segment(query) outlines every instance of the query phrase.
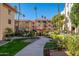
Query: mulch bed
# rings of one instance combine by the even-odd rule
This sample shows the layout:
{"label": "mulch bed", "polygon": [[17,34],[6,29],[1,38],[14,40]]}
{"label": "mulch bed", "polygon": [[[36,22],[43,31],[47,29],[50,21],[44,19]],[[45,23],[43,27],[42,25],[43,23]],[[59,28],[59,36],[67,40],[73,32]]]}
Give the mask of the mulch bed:
{"label": "mulch bed", "polygon": [[50,51],[50,56],[67,56],[67,53],[66,55],[65,50],[57,51],[59,50],[50,50],[49,53]]}
{"label": "mulch bed", "polygon": [[57,50],[49,49],[44,49],[44,56],[69,56],[65,53],[65,49],[61,50]]}

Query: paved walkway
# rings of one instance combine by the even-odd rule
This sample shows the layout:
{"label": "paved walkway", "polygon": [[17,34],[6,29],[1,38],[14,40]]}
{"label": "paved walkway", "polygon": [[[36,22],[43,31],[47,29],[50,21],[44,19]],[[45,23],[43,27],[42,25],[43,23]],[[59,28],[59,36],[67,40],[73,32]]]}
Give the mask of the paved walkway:
{"label": "paved walkway", "polygon": [[39,40],[36,41],[31,44],[30,44],[23,49],[19,52],[15,55],[17,56],[43,56],[43,48],[46,42],[49,42],[49,38],[48,38],[41,36]]}
{"label": "paved walkway", "polygon": [[9,41],[0,41],[0,46],[7,44]]}

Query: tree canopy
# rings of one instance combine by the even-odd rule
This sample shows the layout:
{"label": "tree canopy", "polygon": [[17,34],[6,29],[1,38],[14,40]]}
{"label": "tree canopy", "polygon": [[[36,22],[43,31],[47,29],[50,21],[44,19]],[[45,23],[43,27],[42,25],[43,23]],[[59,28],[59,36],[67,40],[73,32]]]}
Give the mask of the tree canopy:
{"label": "tree canopy", "polygon": [[56,26],[54,27],[57,29],[59,29],[63,26],[64,22],[63,19],[64,21],[64,14],[60,15],[62,14],[58,14],[54,16],[51,21],[52,21],[52,24]]}
{"label": "tree canopy", "polygon": [[79,25],[79,3],[75,3],[75,5],[74,3],[71,9],[70,16],[71,21],[73,25],[73,26],[78,27]]}

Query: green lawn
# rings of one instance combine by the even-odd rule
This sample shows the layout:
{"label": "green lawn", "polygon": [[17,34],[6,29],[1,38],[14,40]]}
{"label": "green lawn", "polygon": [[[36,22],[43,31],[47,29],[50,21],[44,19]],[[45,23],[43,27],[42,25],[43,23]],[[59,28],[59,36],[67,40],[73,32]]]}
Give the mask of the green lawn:
{"label": "green lawn", "polygon": [[24,40],[19,39],[21,40],[13,40],[13,41],[6,44],[2,46],[0,46],[0,56],[13,56],[14,55],[27,45],[31,42],[27,42]]}

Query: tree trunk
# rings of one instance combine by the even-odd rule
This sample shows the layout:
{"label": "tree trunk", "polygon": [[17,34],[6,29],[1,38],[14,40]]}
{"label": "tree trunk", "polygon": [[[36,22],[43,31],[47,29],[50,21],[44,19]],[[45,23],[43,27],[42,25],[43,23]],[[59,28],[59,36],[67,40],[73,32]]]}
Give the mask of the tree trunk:
{"label": "tree trunk", "polygon": [[77,28],[75,28],[75,34],[77,34]]}

